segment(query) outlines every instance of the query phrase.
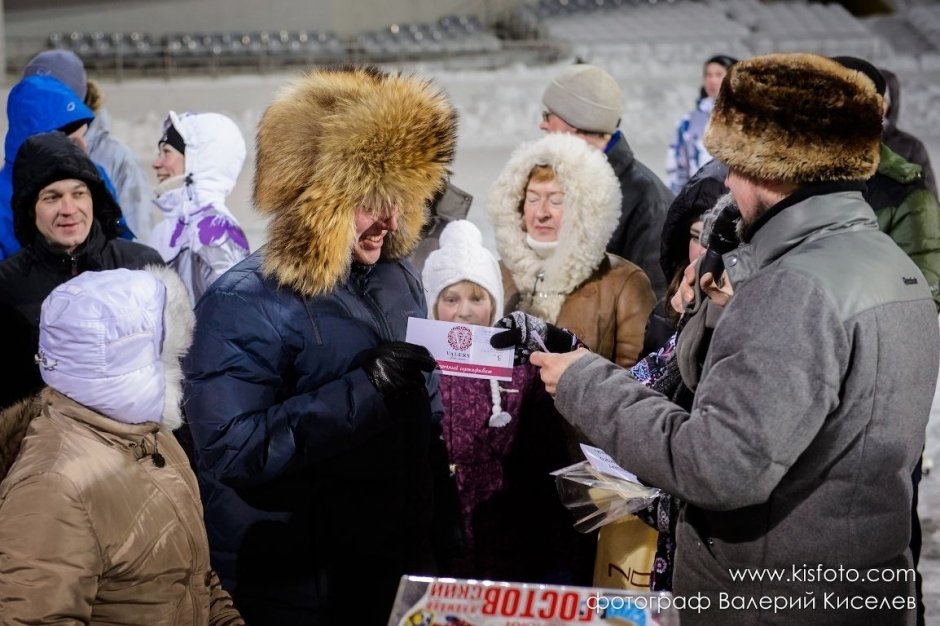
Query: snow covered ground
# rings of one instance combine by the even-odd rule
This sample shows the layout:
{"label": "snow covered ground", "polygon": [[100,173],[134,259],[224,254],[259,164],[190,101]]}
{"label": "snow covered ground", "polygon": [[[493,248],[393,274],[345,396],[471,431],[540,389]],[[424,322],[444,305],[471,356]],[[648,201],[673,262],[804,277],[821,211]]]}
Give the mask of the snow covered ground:
{"label": "snow covered ground", "polygon": [[[542,89],[563,64],[535,67],[511,65],[495,70],[456,70],[430,65],[405,68],[436,78],[449,93],[460,113],[460,133],[452,182],[475,196],[469,218],[482,228],[486,240],[492,243],[492,231],[485,214],[485,200],[488,188],[518,143],[537,138]],[[270,74],[254,76],[239,76],[136,79],[119,82],[99,76],[113,124],[113,134],[133,148],[147,168],[154,155],[161,121],[168,110],[215,111],[227,114],[237,122],[251,147],[257,121],[278,88],[291,78],[291,74]],[[589,59],[607,68],[618,80],[624,92],[626,110],[621,128],[640,160],[662,176],[665,150],[677,118],[692,106],[699,85],[699,61],[638,58],[608,45],[604,50],[581,50]],[[894,56],[875,61],[899,74],[903,89],[901,127],[924,139],[936,168],[940,163],[940,62],[925,62],[924,58]],[[921,568],[925,575],[931,623],[940,625],[940,411],[940,397],[938,393],[928,430],[928,453],[939,467],[922,482],[920,511],[924,527],[924,549]],[[250,188],[253,163],[250,156],[229,204],[247,230],[253,249],[264,242],[264,222],[250,208]],[[718,46],[710,53],[729,51]]]}

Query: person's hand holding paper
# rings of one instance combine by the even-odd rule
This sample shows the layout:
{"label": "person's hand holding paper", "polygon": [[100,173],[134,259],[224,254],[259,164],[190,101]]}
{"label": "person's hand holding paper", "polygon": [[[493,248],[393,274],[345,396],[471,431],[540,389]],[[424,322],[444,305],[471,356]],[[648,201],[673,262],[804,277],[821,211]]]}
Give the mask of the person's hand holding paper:
{"label": "person's hand holding paper", "polygon": [[539,318],[517,310],[496,322],[496,327],[504,330],[493,335],[490,344],[495,348],[504,349],[512,347],[514,351],[514,364],[526,363],[533,352],[538,352],[567,353],[584,345],[578,337],[571,332],[548,323]]}

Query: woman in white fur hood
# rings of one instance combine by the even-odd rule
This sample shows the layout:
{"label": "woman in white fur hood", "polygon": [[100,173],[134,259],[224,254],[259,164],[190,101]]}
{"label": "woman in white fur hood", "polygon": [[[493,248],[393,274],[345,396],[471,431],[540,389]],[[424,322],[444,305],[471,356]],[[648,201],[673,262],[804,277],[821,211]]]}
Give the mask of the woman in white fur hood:
{"label": "woman in white fur hood", "polygon": [[517,148],[491,188],[488,201],[488,214],[493,222],[503,278],[506,314],[519,309],[574,332],[595,352],[627,368],[637,361],[643,342],[646,321],[656,301],[648,278],[638,266],[605,251],[606,244],[617,225],[622,197],[617,179],[602,152],[573,135],[554,133]]}

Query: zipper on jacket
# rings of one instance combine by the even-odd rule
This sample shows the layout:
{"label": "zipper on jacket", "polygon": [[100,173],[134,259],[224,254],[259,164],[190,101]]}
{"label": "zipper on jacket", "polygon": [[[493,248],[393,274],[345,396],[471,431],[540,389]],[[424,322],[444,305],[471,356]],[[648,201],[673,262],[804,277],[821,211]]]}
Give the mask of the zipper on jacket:
{"label": "zipper on jacket", "polygon": [[184,180],[187,196],[190,202],[195,202],[195,195],[193,185],[193,180],[192,173],[188,173]]}
{"label": "zipper on jacket", "polygon": [[541,269],[536,272],[535,281],[533,287],[533,296],[536,297],[540,296],[540,292],[538,290],[539,285],[544,279],[545,274],[544,269]]}
{"label": "zipper on jacket", "polygon": [[78,275],[78,261],[76,257],[70,255],[69,259],[70,267],[70,277],[74,277]]}
{"label": "zipper on jacket", "polygon": [[366,287],[369,281],[369,277],[373,268],[366,268],[366,271],[357,272],[355,266],[352,270],[351,277],[362,300],[366,305],[378,327],[383,340],[388,341],[394,340],[386,318],[381,308],[378,304],[367,291]]}
{"label": "zipper on jacket", "polygon": [[163,468],[166,464],[165,458],[160,454],[158,446],[158,438],[155,434],[154,439],[154,449],[151,455],[152,463],[158,468]]}
{"label": "zipper on jacket", "polygon": [[[190,554],[195,555],[197,551],[197,539],[192,531],[193,527],[186,521],[190,521],[180,510],[182,506],[175,497],[176,493],[169,490],[163,481],[154,479],[148,472],[152,486],[166,497],[171,504],[172,511],[179,523],[180,529],[189,544]],[[158,451],[158,444],[159,432],[153,433],[154,441],[153,462],[158,469],[165,466],[165,459]],[[194,622],[196,617],[200,614],[197,598],[197,594],[195,589],[190,588],[188,593]],[[189,580],[204,574],[196,571],[196,564],[193,560],[189,573]],[[189,487],[184,478],[177,473],[177,481],[185,488]],[[189,491],[190,496],[194,496],[196,501],[200,501],[198,496]],[[213,569],[210,561],[207,565],[210,571]],[[157,458],[158,454],[161,461],[158,465]],[[211,590],[207,595],[211,601]],[[201,520],[200,516],[196,517]]]}

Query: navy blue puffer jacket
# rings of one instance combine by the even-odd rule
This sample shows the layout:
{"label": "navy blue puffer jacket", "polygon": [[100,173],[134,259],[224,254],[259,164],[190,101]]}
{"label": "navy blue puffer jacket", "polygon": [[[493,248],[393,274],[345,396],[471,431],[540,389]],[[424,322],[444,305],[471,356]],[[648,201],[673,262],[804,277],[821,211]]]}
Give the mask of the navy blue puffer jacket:
{"label": "navy blue puffer jacket", "polygon": [[[360,367],[359,354],[386,342],[404,339],[408,316],[426,318],[425,297],[414,269],[405,261],[382,261],[372,266],[353,265],[350,276],[331,293],[307,298],[262,275],[263,248],[222,276],[199,302],[194,344],[184,364],[187,380],[185,410],[196,446],[213,563],[246,619],[251,620],[253,603],[265,607],[252,623],[343,623],[342,613],[355,605],[362,612],[363,585],[370,591],[366,603],[386,618],[401,574],[431,571],[428,547],[431,501],[427,446],[433,417],[428,395],[388,407]],[[357,611],[356,623],[377,623]],[[429,381],[436,405],[437,380]]]}

